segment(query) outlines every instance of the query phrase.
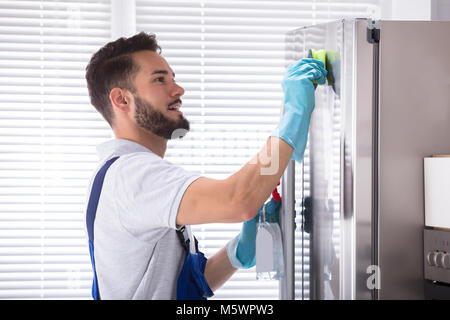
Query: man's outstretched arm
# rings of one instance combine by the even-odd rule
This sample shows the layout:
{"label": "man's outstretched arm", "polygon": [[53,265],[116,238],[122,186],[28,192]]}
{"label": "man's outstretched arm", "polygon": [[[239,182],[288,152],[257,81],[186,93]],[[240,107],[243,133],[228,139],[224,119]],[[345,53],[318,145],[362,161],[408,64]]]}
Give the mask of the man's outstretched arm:
{"label": "man's outstretched arm", "polygon": [[[264,186],[264,189],[273,190],[277,185],[280,176],[283,172],[292,155],[293,148],[281,139],[274,137],[270,137],[265,145],[261,150],[247,165],[252,167],[243,170],[248,170],[249,179],[252,176],[258,176],[257,174],[250,172],[255,170],[264,172],[265,168],[268,171],[273,170],[273,172],[266,172],[273,176],[270,180],[264,183],[269,183],[269,187]],[[238,269],[232,266],[227,251],[227,246],[221,249],[214,255],[208,259],[205,270],[205,277],[212,291],[214,291],[222,286]],[[263,202],[269,197],[271,190],[268,194],[261,194],[261,201]],[[256,189],[258,189],[262,187],[260,184]],[[259,182],[254,185],[258,185]]]}

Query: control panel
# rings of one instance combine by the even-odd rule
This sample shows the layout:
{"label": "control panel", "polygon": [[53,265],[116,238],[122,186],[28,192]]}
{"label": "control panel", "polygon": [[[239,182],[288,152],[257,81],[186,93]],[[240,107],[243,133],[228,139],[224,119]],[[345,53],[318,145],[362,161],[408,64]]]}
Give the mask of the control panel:
{"label": "control panel", "polygon": [[424,267],[425,279],[446,283],[450,283],[450,231],[430,229],[424,229]]}

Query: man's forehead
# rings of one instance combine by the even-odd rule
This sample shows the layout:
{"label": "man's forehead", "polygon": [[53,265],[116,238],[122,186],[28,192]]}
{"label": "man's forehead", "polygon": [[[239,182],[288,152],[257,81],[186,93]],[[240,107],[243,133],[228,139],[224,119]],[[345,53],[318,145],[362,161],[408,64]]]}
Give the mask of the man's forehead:
{"label": "man's forehead", "polygon": [[133,54],[135,60],[139,65],[141,70],[147,74],[151,75],[156,74],[170,74],[174,76],[174,72],[170,67],[165,59],[157,53],[152,51],[140,51]]}

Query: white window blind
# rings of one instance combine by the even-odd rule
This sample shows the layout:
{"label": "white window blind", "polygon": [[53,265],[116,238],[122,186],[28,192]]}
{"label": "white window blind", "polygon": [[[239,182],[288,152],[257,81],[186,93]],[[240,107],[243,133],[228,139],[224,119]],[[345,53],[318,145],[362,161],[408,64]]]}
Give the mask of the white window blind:
{"label": "white window blind", "polygon": [[[376,16],[379,11],[378,0],[356,1],[259,1],[255,0],[237,1],[214,0],[200,1],[168,0],[164,1],[136,0],[136,30],[155,33],[162,48],[162,53],[177,74],[177,81],[186,91],[183,101],[184,113],[191,122],[191,131],[183,140],[170,142],[166,155],[168,160],[212,178],[225,178],[240,169],[264,144],[270,132],[278,123],[283,96],[280,85],[285,66],[285,33],[301,26],[321,23],[347,17],[361,17]],[[255,281],[255,268],[247,270],[240,270],[216,293],[215,298],[224,299],[278,299],[278,281]],[[192,227],[202,250],[209,257],[240,231],[240,224],[213,224]],[[297,264],[296,269],[296,284],[303,285],[303,289],[296,288],[296,298],[309,298],[308,269]],[[296,264],[308,263],[308,250],[302,252],[301,241],[296,241]],[[296,186],[303,186],[301,171],[296,173]],[[299,200],[297,204],[297,230],[301,226]],[[309,195],[308,184],[304,183],[305,195]],[[302,282],[302,275],[307,275]],[[302,196],[297,192],[296,197]]]}
{"label": "white window blind", "polygon": [[[90,299],[92,275],[85,235],[85,191],[91,175],[97,164],[96,145],[112,137],[109,126],[90,104],[84,79],[85,67],[92,53],[110,40],[110,18],[111,4],[109,0],[38,1],[0,0],[0,290],[0,298]],[[215,178],[225,178],[239,169],[259,150],[278,121],[282,100],[281,81],[285,68],[284,34],[293,28],[353,16],[370,16],[378,11],[378,0],[352,1],[280,1],[150,0],[136,2],[136,30],[156,33],[165,57],[177,74],[177,81],[187,90],[183,100],[184,113],[191,122],[191,132],[182,140],[168,142],[167,159],[188,169]],[[254,269],[240,271],[215,294],[216,299],[278,299],[278,282],[256,282]],[[209,257],[241,230],[238,224],[195,225],[194,231],[203,252]]]}
{"label": "white window blind", "polygon": [[86,184],[98,161],[94,146],[110,137],[109,127],[90,104],[84,78],[84,71],[91,54],[110,39],[110,3],[104,0],[88,1],[2,1],[0,3],[0,298],[7,299],[57,299],[86,298],[90,296],[92,274],[85,237],[84,213]]}

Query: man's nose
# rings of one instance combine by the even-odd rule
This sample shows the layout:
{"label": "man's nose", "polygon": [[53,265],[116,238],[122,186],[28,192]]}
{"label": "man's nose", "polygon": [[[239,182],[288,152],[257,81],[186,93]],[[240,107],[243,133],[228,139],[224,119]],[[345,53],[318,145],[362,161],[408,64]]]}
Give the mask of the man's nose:
{"label": "man's nose", "polygon": [[175,96],[180,96],[184,95],[185,90],[183,90],[185,89],[176,83],[174,83],[174,85],[172,95]]}

